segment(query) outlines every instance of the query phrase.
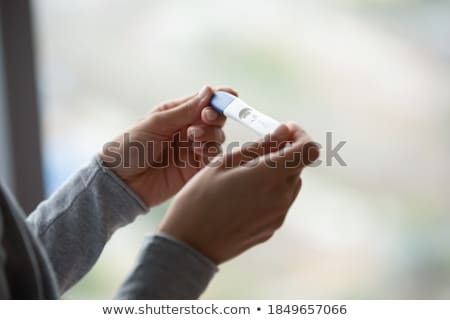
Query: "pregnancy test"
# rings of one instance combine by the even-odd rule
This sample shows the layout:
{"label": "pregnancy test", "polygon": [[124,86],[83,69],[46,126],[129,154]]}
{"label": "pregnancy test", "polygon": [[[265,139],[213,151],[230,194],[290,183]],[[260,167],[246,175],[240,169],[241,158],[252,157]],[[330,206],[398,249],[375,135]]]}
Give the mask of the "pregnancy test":
{"label": "pregnancy test", "polygon": [[259,135],[264,136],[273,132],[281,124],[278,121],[256,110],[234,95],[221,91],[216,91],[212,97],[210,102],[212,107],[218,112],[238,122],[259,134]]}

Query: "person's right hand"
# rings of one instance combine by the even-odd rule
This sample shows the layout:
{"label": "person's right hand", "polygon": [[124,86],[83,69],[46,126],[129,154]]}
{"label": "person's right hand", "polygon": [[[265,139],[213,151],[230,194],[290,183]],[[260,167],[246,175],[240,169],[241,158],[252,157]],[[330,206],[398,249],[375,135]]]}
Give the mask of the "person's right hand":
{"label": "person's right hand", "polygon": [[[288,210],[301,188],[300,174],[303,167],[315,161],[319,155],[318,148],[301,128],[293,124],[279,126],[270,139],[278,144],[288,141],[293,143],[280,149],[261,142],[250,148],[245,148],[218,158],[214,161],[215,165],[206,167],[183,187],[177,195],[158,230],[189,245],[203,254],[215,263],[219,264],[236,256],[251,247],[269,239],[278,228],[282,225]],[[272,166],[268,166],[267,160],[270,156]]]}

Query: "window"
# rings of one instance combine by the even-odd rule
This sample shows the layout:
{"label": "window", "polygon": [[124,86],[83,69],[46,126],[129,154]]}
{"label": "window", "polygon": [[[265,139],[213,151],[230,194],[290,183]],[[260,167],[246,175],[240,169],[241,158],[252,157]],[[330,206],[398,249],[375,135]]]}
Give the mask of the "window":
{"label": "window", "polygon": [[[450,99],[450,30],[449,3],[441,1],[274,1],[224,1],[148,1],[90,0],[76,1],[34,0],[43,135],[46,190],[48,195],[83,163],[87,162],[106,142],[151,109],[158,102],[191,93],[205,84],[227,84],[237,89],[248,103],[282,121],[294,120],[326,147],[326,132],[332,131],[332,146],[342,140],[347,141],[340,154],[349,166],[334,165],[305,170],[303,190],[292,208],[284,226],[268,244],[255,248],[224,266],[205,296],[209,298],[438,298],[449,290],[449,261],[448,233],[449,136],[448,126]],[[100,261],[88,277],[66,295],[70,298],[109,298],[132,266],[143,235],[153,230],[166,204],[113,237]],[[254,139],[252,133],[229,121],[226,128],[227,142]],[[327,160],[325,148],[321,159]]]}

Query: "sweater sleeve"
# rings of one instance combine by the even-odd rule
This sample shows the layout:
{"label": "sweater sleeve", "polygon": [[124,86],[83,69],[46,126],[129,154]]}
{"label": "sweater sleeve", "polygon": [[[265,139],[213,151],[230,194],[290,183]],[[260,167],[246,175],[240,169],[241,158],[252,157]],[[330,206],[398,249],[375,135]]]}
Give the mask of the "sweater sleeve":
{"label": "sweater sleeve", "polygon": [[89,271],[97,260],[105,245],[115,230],[133,221],[138,215],[148,212],[149,208],[110,170],[103,166],[100,159],[96,157],[86,166],[80,170],[61,187],[47,200],[41,203],[26,220],[39,239],[44,247],[47,255],[54,270],[61,293],[66,291]]}
{"label": "sweater sleeve", "polygon": [[116,296],[117,299],[159,299],[165,300],[172,299],[187,299],[191,300],[199,298],[206,288],[217,270],[216,265],[197,251],[185,244],[165,234],[158,234],[146,238],[141,252],[134,269],[122,285]]}
{"label": "sweater sleeve", "polygon": [[[72,177],[47,200],[40,204],[34,212],[28,217],[27,221],[41,242],[53,268],[61,294],[66,291],[84,276],[96,262],[105,245],[115,230],[133,221],[138,215],[146,213],[149,209],[138,196],[133,193],[124,182],[117,177],[111,170],[103,166],[100,159],[97,157]],[[165,234],[158,234],[144,239],[144,245],[133,270],[119,290],[116,297],[120,299],[195,299],[200,296],[217,270],[216,266],[205,257],[190,247]]]}

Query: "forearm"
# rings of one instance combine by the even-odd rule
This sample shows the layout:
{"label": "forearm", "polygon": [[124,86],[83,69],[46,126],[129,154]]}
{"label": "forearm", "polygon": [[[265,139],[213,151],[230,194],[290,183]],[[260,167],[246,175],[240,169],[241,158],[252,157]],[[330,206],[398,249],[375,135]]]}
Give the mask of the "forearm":
{"label": "forearm", "polygon": [[60,289],[63,293],[91,269],[102,251],[104,246],[115,230],[133,221],[137,215],[145,213],[149,210],[143,202],[132,193],[123,182],[108,169],[101,165],[100,160],[97,158],[79,171],[60,188],[47,200],[40,204],[36,210],[29,216],[28,222],[42,243],[55,271]]}

